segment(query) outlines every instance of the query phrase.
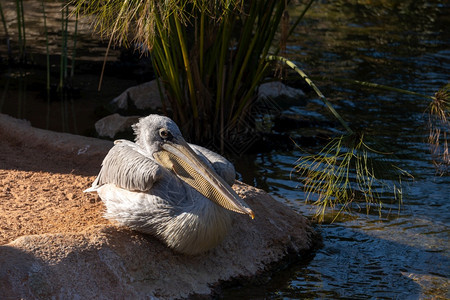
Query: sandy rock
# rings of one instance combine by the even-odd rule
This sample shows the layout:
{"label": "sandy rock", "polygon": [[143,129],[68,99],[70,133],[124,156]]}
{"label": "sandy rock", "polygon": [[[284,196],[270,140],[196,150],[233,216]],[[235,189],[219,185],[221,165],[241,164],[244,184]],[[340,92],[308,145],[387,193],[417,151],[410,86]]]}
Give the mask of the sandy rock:
{"label": "sandy rock", "polygon": [[[48,233],[41,222],[36,222],[35,235],[24,235],[0,247],[0,299],[32,299],[36,298],[75,299],[101,299],[184,298],[194,295],[209,295],[219,290],[224,282],[246,281],[268,272],[279,262],[288,257],[311,253],[319,238],[307,220],[263,191],[238,182],[232,187],[254,210],[256,216],[253,221],[245,215],[235,214],[232,228],[225,240],[217,247],[203,254],[193,257],[175,253],[153,237],[108,224],[99,215],[101,209],[96,202],[92,203],[87,200],[80,202],[79,213],[68,213],[77,209],[72,200],[84,197],[81,191],[68,188],[84,177],[88,165],[98,165],[113,143],[84,137],[32,128],[27,123],[0,114],[0,135],[6,146],[19,150],[12,153],[20,156],[20,147],[26,147],[27,151],[48,155],[53,158],[43,166],[52,172],[63,165],[49,167],[60,159],[70,174],[53,173],[54,180],[70,180],[64,184],[55,182],[59,189],[48,189],[45,182],[36,186],[32,193],[43,193],[52,192],[52,198],[42,200],[47,207],[35,214],[27,214],[29,220],[20,224],[24,233],[31,221],[56,205],[71,205],[70,211],[61,206],[59,211],[67,211],[62,216],[58,215],[48,221],[56,222],[53,227],[60,226],[59,222],[65,222],[70,225],[61,226],[61,232]],[[5,182],[2,201],[12,201],[11,194],[18,192],[17,182]],[[26,157],[16,163],[4,163],[9,167],[0,170],[3,176],[17,167],[34,170],[29,163],[23,164]],[[80,227],[86,220],[67,222],[64,218],[80,218],[90,210],[93,216],[90,225]],[[37,173],[20,171],[23,180],[33,179]],[[98,170],[90,166],[87,177]],[[33,209],[38,204],[34,203],[27,210]],[[45,174],[39,172],[38,179]],[[75,176],[71,170],[80,174]],[[50,180],[48,186],[53,186]]]}
{"label": "sandy rock", "polygon": [[105,153],[113,146],[113,142],[88,137],[84,137],[72,134],[55,132],[32,127],[28,121],[16,119],[4,114],[0,114],[0,141],[12,140],[15,143],[19,143],[28,148],[46,149],[61,154],[71,154],[75,158],[80,160],[104,157]]}
{"label": "sandy rock", "polygon": [[83,299],[152,298],[184,298],[194,294],[209,295],[223,282],[238,278],[250,278],[267,270],[268,266],[290,254],[307,253],[313,245],[314,232],[306,220],[262,191],[239,183],[234,188],[254,209],[256,216],[255,220],[236,214],[232,231],[218,247],[204,254],[192,257],[175,253],[152,237],[112,226],[94,226],[81,233],[46,234],[21,237],[9,244],[0,247],[0,286],[5,287],[0,290],[0,298],[78,298]]}

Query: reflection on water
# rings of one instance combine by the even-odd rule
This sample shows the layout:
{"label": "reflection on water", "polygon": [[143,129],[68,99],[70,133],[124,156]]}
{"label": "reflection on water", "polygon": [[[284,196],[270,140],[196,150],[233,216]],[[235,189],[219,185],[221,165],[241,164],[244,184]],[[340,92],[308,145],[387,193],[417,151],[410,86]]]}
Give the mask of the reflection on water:
{"label": "reflection on water", "polygon": [[[42,4],[44,4],[46,16],[46,25],[48,29],[49,48],[49,52],[53,55],[61,53],[62,46],[61,27],[62,10],[66,2],[58,1],[43,1],[23,0],[24,17],[25,23],[26,51],[29,55],[28,60],[36,61],[33,53],[46,54],[46,38],[44,28],[44,21]],[[77,40],[76,57],[80,60],[95,60],[102,61],[104,57],[104,43],[99,37],[93,34],[87,18],[81,18],[78,23],[77,30]],[[15,0],[2,0],[1,4],[5,18],[5,21],[10,38],[10,44],[13,52],[18,52],[18,32],[16,2]],[[67,31],[69,36],[68,39],[68,49],[71,55],[73,44],[73,37],[75,33],[75,18],[69,18]],[[3,24],[0,22],[0,34],[2,38],[1,50],[2,56],[5,54],[4,31]],[[114,60],[118,53],[113,49],[109,60]],[[46,64],[43,60],[39,62]]]}
{"label": "reflection on water", "polygon": [[[436,176],[425,142],[427,134],[425,109],[429,103],[415,97],[358,88],[353,86],[317,80],[319,87],[353,128],[363,128],[397,154],[395,162],[415,176],[415,180],[407,184],[400,211],[396,202],[390,203],[389,194],[384,195],[385,204],[380,217],[377,212],[367,215],[363,212],[342,216],[336,223],[319,225],[324,238],[324,245],[311,260],[273,276],[266,285],[226,291],[223,296],[229,298],[365,298],[448,298],[450,268],[449,229],[450,176]],[[389,85],[431,95],[449,81],[450,58],[450,5],[444,1],[390,0],[336,1],[316,1],[290,42],[288,53],[312,78],[319,76],[349,78]],[[267,190],[278,199],[305,215],[312,216],[314,208],[304,203],[305,196],[296,186],[290,175],[296,159],[305,153],[294,151],[263,153],[236,158],[235,163],[241,179],[245,182]],[[42,115],[50,114],[50,129],[62,131],[59,118],[71,119],[75,115],[79,133],[85,133],[82,124],[92,127],[95,118],[92,114],[93,100],[108,101],[136,82],[113,72],[106,79],[102,93],[97,93],[99,65],[90,72],[77,65],[75,74],[75,85],[80,87],[82,94],[78,100],[50,103]],[[29,68],[18,73],[10,72],[2,73],[0,84],[3,94],[0,109],[8,110],[17,117],[28,119],[37,126],[42,117],[31,103],[33,99],[45,100],[34,85],[44,82],[45,70]],[[31,14],[28,46],[30,51],[45,53],[39,9],[41,1],[25,1],[25,15]],[[103,57],[104,45],[87,36],[89,31],[81,22],[78,54],[80,61]],[[299,114],[308,113],[311,118],[329,116],[321,101],[311,98],[306,106],[293,107],[289,111]],[[1,1],[12,32],[15,27],[15,1]],[[48,15],[59,16],[60,2],[46,2]],[[54,56],[60,52],[57,32],[50,36],[54,40],[51,51]],[[300,128],[291,132],[292,136],[301,136],[318,128]],[[56,17],[48,23],[56,29],[60,26]],[[54,60],[53,76],[57,77],[58,60]],[[66,129],[73,132],[74,122],[68,122]],[[21,84],[23,94],[12,91]],[[6,53],[3,43],[0,50],[2,56]],[[43,61],[42,55],[33,58]],[[293,9],[291,15],[301,13]]]}
{"label": "reflection on water", "polygon": [[[102,108],[110,101],[129,87],[150,79],[154,75],[147,72],[147,65],[136,66],[137,55],[111,48],[107,61],[102,91],[97,91],[103,61],[108,40],[103,40],[92,32],[87,18],[80,18],[75,39],[75,18],[70,18],[68,24],[67,58],[68,71],[61,71],[61,54],[63,50],[63,43],[61,27],[62,9],[66,2],[23,0],[26,39],[25,44],[25,63],[20,64],[16,1],[12,0],[2,0],[1,4],[9,37],[8,43],[2,21],[0,24],[0,113],[5,113],[17,118],[29,120],[33,126],[59,131],[87,135],[94,135],[94,122],[109,113]],[[46,62],[46,40],[42,4],[45,6],[49,51],[51,94],[48,99],[46,90],[47,77]],[[64,89],[58,88],[61,73],[71,73],[73,66],[74,76],[69,78]],[[76,52],[72,51],[76,40]],[[71,64],[74,57],[75,63]]]}
{"label": "reflection on water", "polygon": [[[424,112],[429,102],[416,97],[358,88],[353,86],[317,80],[318,85],[353,128],[362,128],[397,154],[394,163],[413,174],[415,179],[404,186],[403,205],[399,211],[397,203],[385,204],[379,217],[377,212],[366,215],[365,210],[340,218],[336,223],[320,225],[324,240],[324,246],[307,265],[287,270],[288,278],[274,279],[269,296],[276,298],[382,298],[387,299],[450,298],[450,252],[449,241],[450,203],[450,175],[438,176],[430,160],[429,147],[426,143],[428,118]],[[432,95],[450,80],[450,5],[441,1],[317,1],[295,34],[288,54],[312,77],[322,76],[346,78],[374,82]],[[296,189],[296,183],[290,177],[295,160],[304,153],[297,150],[289,152],[276,152],[238,159],[236,164],[242,180],[265,189],[298,211],[311,216],[315,209],[304,203],[304,194]],[[324,106],[316,103],[298,111],[310,110],[314,113],[328,114]],[[257,298],[267,296],[268,290],[248,289],[249,296]],[[300,128],[291,134],[300,135],[308,128]],[[254,163],[240,164],[251,159]],[[385,201],[389,202],[389,195],[384,195]],[[238,292],[230,292],[232,298]]]}

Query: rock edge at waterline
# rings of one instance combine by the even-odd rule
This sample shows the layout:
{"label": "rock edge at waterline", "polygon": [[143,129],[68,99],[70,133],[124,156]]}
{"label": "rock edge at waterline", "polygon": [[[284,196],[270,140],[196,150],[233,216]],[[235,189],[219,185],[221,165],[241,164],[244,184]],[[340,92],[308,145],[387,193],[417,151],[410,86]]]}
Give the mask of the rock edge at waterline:
{"label": "rock edge at waterline", "polygon": [[[70,232],[22,236],[8,244],[0,246],[0,299],[33,298],[70,298],[93,299],[142,298],[183,298],[195,295],[210,295],[220,288],[221,283],[238,279],[250,279],[269,271],[273,266],[288,256],[296,256],[310,253],[319,238],[306,219],[275,200],[263,191],[236,181],[233,187],[237,192],[254,210],[256,217],[254,221],[244,215],[235,215],[232,229],[223,242],[216,248],[198,256],[187,256],[175,253],[154,238],[112,225],[95,225],[78,232],[76,227]],[[26,147],[39,147],[46,146],[46,151],[52,151],[56,153],[73,154],[86,163],[99,164],[99,158],[111,147],[111,143],[90,138],[33,128],[28,123],[0,114],[0,132],[3,138],[16,141]]]}

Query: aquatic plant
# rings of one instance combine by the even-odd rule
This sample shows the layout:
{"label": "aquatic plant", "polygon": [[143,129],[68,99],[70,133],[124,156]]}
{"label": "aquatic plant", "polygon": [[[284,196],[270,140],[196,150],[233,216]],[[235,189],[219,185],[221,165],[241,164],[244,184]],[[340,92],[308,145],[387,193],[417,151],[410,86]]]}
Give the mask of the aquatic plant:
{"label": "aquatic plant", "polygon": [[335,212],[333,221],[337,218],[342,211],[350,211],[354,203],[359,209],[362,202],[367,214],[373,209],[377,209],[380,214],[385,200],[380,196],[384,193],[389,193],[392,197],[391,201],[402,203],[402,182],[406,179],[412,179],[413,176],[390,162],[389,157],[394,153],[385,153],[377,151],[367,145],[367,139],[363,134],[344,135],[334,138],[317,153],[305,155],[299,158],[295,167],[296,177],[301,181],[301,187],[306,193],[306,201],[310,202],[319,207],[316,211],[316,216],[319,222],[323,222],[328,208]]}
{"label": "aquatic plant", "polygon": [[68,6],[63,6],[61,10],[61,31],[62,35],[61,40],[61,44],[60,67],[60,74],[59,84],[58,86],[59,90],[62,90],[65,84],[65,81],[67,77],[67,71],[68,51],[67,47],[68,39],[68,21],[69,23],[68,17],[69,13],[68,12]]}
{"label": "aquatic plant", "polygon": [[[23,3],[23,0],[15,0],[16,8],[16,17],[18,34],[19,54],[19,61],[22,62],[26,59],[25,54],[26,45],[25,22]],[[1,3],[0,4],[0,15],[5,35],[7,50],[9,60],[13,59],[12,58],[12,51],[10,42],[11,38],[9,34],[8,27],[6,23],[6,20]]]}
{"label": "aquatic plant", "polygon": [[428,121],[429,132],[428,143],[429,141],[433,162],[439,173],[443,174],[448,172],[450,167],[450,156],[448,144],[448,139],[450,136],[450,84],[446,84],[443,88],[436,92],[429,105],[428,112],[429,110],[429,123]]}
{"label": "aquatic plant", "polygon": [[[61,114],[63,131],[68,130],[69,108],[69,99],[68,99],[74,73],[76,58],[76,46],[78,23],[78,15],[75,19],[75,31],[72,35],[68,30],[70,19],[69,8],[66,1],[61,3],[61,32],[57,34],[61,37],[61,49],[59,71],[59,83],[55,84],[56,89],[52,91],[49,40],[49,35],[47,23],[46,1],[41,0],[40,5],[42,17],[45,40],[46,64],[46,81],[45,88],[47,100],[47,113],[46,118],[47,129],[50,125],[50,104],[52,95],[61,100]],[[8,69],[11,73],[7,78],[6,84],[0,100],[0,112],[5,100],[5,96],[10,86],[11,76],[14,76],[13,80],[17,80],[18,86],[17,109],[17,116],[21,118],[25,112],[27,80],[28,76],[23,67],[34,63],[32,53],[26,43],[27,38],[26,21],[27,17],[24,8],[23,0],[15,0],[15,21],[17,25],[17,31],[13,30],[14,34],[13,40],[17,40],[17,47],[14,48],[14,55],[9,43],[10,33],[8,32],[7,21],[3,13],[3,9],[0,4],[0,13],[7,41],[8,61]],[[71,54],[68,49],[69,49],[69,40],[73,40],[73,46]],[[76,124],[76,119],[73,114],[73,123]],[[17,75],[12,72],[17,68]],[[71,66],[68,62],[71,55]],[[18,61],[20,64],[13,64]],[[14,15],[10,13],[6,15]]]}
{"label": "aquatic plant", "polygon": [[70,82],[74,75],[75,66],[76,58],[76,47],[78,27],[78,14],[75,14],[74,32],[72,36],[73,48],[72,46],[71,58],[70,75],[69,72],[69,66],[68,62],[70,54],[69,53],[69,38],[70,34],[68,29],[68,25],[70,20],[71,15],[69,13],[69,6],[63,3],[61,10],[61,45],[60,68],[60,77],[58,89],[61,90],[72,83]]}
{"label": "aquatic plant", "polygon": [[[265,60],[272,50],[275,55],[279,50],[275,43],[280,24],[283,24],[283,41],[292,30],[286,30],[288,22],[287,6],[290,1],[269,0],[247,1],[240,0],[226,1],[197,1],[193,0],[175,1],[102,1],[74,0],[76,12],[95,16],[94,27],[104,36],[109,36],[109,47],[113,44],[126,45],[134,44],[136,48],[150,54],[157,74],[161,78],[165,88],[174,119],[190,140],[200,142],[214,140],[222,142],[239,131],[240,127],[249,126],[245,121],[256,98],[257,87],[264,80],[271,70],[271,63]],[[305,12],[314,0],[311,0],[305,6]],[[296,27],[303,14],[292,25]]]}
{"label": "aquatic plant", "polygon": [[26,58],[26,35],[25,28],[26,30],[24,13],[23,0],[16,0],[16,4],[17,24],[18,32],[19,54],[19,61],[23,62]]}
{"label": "aquatic plant", "polygon": [[8,30],[6,25],[6,21],[4,16],[3,9],[1,3],[0,4],[0,15],[2,22],[3,28],[5,32],[5,36],[8,36]]}
{"label": "aquatic plant", "polygon": [[46,46],[46,85],[47,97],[49,101],[50,89],[50,63],[49,42],[48,36],[47,21],[47,17],[45,9],[45,5],[44,0],[42,0],[41,3],[42,12],[43,16],[43,21],[44,31]]}
{"label": "aquatic plant", "polygon": [[0,15],[3,27],[5,34],[5,40],[7,48],[8,58],[11,59],[11,52],[10,41],[10,37],[8,31],[7,25],[6,24],[6,20],[4,15],[3,10],[1,3],[0,4]]}
{"label": "aquatic plant", "polygon": [[[394,153],[379,152],[373,148],[381,144],[377,141],[372,141],[372,146],[368,146],[368,140],[363,133],[357,133],[350,129],[340,117],[335,115],[347,131],[346,135],[333,138],[319,153],[305,155],[299,158],[295,170],[302,187],[306,194],[306,200],[311,201],[318,206],[316,213],[319,222],[323,222],[327,208],[337,212],[334,218],[335,220],[341,211],[349,209],[354,204],[365,203],[367,214],[373,207],[378,207],[380,213],[383,205],[382,192],[391,191],[392,198],[402,204],[402,182],[406,179],[413,179],[413,175],[395,165],[390,162]],[[339,81],[346,81],[373,88],[382,89],[415,96],[431,100],[428,108],[429,118],[429,141],[431,149],[432,159],[437,171],[443,174],[447,172],[450,165],[450,160],[447,135],[450,131],[450,84],[446,85],[433,96],[425,95],[415,92],[378,84],[344,79]],[[313,88],[322,100],[326,103],[326,99],[310,79],[290,61],[290,66],[298,72]]]}
{"label": "aquatic plant", "polygon": [[[394,201],[402,202],[402,179],[414,177],[406,171],[389,162],[389,157],[394,153],[387,153],[378,151],[369,145],[363,133],[353,131],[331,104],[312,80],[293,62],[283,57],[271,55],[267,57],[267,61],[275,61],[282,62],[301,76],[323,102],[346,131],[343,135],[333,138],[317,153],[305,155],[299,158],[295,166],[296,179],[300,181],[300,186],[306,193],[305,202],[311,202],[318,207],[315,215],[320,223],[324,220],[328,208],[336,211],[334,219],[336,219],[343,210],[350,210],[352,204],[364,202],[367,214],[372,208],[377,207],[380,213],[383,203],[381,197],[382,191],[391,191]],[[376,141],[373,145],[380,145]]]}

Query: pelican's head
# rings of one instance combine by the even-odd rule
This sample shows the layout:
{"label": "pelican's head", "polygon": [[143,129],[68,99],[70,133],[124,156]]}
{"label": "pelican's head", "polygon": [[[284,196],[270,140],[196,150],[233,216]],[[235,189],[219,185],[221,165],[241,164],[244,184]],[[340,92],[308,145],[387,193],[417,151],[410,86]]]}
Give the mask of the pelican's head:
{"label": "pelican's head", "polygon": [[243,214],[248,214],[253,220],[254,216],[253,211],[239,197],[229,185],[210,167],[202,161],[184,139],[177,125],[169,118],[157,115],[150,115],[144,118],[141,118],[137,124],[133,126],[136,136],[136,143],[143,148],[161,165],[172,172],[207,198],[223,208]]}

